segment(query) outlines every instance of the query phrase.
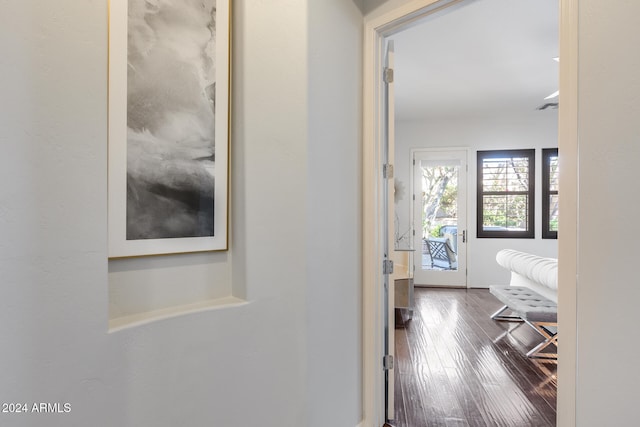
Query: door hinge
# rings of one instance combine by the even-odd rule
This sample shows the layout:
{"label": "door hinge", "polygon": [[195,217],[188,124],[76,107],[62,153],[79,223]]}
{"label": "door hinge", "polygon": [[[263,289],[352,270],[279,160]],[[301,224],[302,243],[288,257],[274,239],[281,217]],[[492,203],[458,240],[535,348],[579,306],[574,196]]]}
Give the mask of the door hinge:
{"label": "door hinge", "polygon": [[383,369],[386,370],[390,370],[394,368],[394,359],[392,355],[385,355],[383,359]]}
{"label": "door hinge", "polygon": [[384,71],[384,82],[387,83],[393,83],[394,79],[394,70],[391,68],[385,68]]}
{"label": "door hinge", "polygon": [[392,274],[394,269],[394,267],[393,260],[384,260],[383,263],[383,274]]}
{"label": "door hinge", "polygon": [[385,179],[390,179],[394,177],[394,166],[391,164],[387,164],[383,165],[383,175]]}

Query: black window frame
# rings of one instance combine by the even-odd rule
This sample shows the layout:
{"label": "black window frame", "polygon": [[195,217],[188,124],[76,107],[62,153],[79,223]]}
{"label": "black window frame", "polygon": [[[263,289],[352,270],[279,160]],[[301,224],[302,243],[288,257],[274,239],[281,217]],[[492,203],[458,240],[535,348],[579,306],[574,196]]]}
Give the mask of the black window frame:
{"label": "black window frame", "polygon": [[558,158],[558,148],[549,148],[545,149],[542,149],[542,239],[557,239],[558,234],[557,230],[550,230],[550,197],[554,195],[558,196],[558,190],[551,190],[551,166],[550,162],[553,157]]}
{"label": "black window frame", "polygon": [[[535,239],[535,149],[514,149],[512,150],[490,150],[477,152],[477,238],[498,238]],[[484,195],[501,195],[503,194],[527,194],[528,201],[527,230],[483,230],[484,218]],[[528,160],[528,190],[525,192],[485,192],[483,188],[484,177],[483,170],[483,163],[485,159],[500,158],[508,158],[511,157],[526,157]]]}

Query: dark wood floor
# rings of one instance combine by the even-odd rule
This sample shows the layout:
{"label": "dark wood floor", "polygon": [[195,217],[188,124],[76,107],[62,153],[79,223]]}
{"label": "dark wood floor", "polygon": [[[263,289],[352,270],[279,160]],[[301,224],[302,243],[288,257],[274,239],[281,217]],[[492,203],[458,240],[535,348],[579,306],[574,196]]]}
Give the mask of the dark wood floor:
{"label": "dark wood floor", "polygon": [[457,426],[513,426],[542,427],[555,425],[556,409],[556,362],[531,360],[524,355],[527,351],[541,341],[541,337],[527,324],[493,321],[489,316],[502,305],[485,289],[448,289],[416,288],[414,318],[404,323],[404,327],[396,326],[395,401],[395,419],[393,425],[398,427]]}

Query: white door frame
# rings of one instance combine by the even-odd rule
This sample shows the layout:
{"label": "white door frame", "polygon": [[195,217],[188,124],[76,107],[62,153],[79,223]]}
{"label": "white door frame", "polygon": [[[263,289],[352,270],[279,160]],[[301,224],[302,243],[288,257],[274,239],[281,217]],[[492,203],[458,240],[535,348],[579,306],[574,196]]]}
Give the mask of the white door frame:
{"label": "white door frame", "polygon": [[[383,87],[382,73],[384,57],[384,38],[407,28],[423,17],[445,7],[458,7],[463,0],[412,0],[379,17],[365,18],[364,36],[363,91],[363,249],[363,309],[363,427],[381,427],[384,422],[384,375],[382,367],[383,351],[382,334],[384,322],[382,262],[383,258],[382,245],[382,164],[381,160],[383,107],[381,102]],[[578,0],[560,0],[560,91],[562,95],[562,105],[559,111],[559,149],[562,154],[560,176],[562,196],[560,202],[560,219],[563,226],[558,240],[559,250],[559,320],[562,343],[558,351],[558,425],[564,427],[575,426],[576,394],[577,319],[576,314],[577,241],[578,123]]]}

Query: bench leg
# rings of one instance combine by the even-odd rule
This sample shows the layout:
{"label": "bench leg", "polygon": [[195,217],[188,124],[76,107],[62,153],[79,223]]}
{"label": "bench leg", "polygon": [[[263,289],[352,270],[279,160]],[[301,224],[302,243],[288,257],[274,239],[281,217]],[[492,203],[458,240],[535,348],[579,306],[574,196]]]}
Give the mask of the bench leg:
{"label": "bench leg", "polygon": [[557,327],[557,322],[533,322],[525,321],[546,339],[545,340],[532,349],[526,354],[528,358],[549,359],[557,360],[557,353],[548,353],[542,351],[548,346],[553,344],[557,347],[557,341],[558,337],[557,332],[551,332],[547,327],[551,326],[553,327]]}
{"label": "bench leg", "polygon": [[509,308],[506,304],[504,306],[492,315],[491,314],[491,319],[501,321],[519,322],[523,322],[523,319],[518,316],[514,315],[504,315],[500,314],[502,313]]}

